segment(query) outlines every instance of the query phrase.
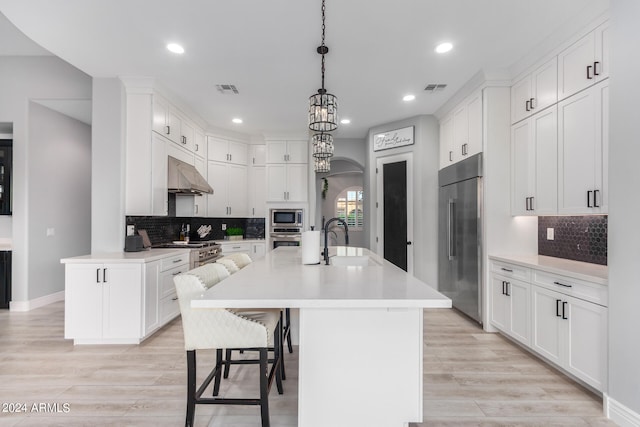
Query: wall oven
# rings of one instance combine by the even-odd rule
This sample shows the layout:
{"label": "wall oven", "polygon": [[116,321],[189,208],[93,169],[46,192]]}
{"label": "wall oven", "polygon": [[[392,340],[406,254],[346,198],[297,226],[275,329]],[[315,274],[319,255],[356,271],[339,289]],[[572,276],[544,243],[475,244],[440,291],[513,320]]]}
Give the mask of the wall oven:
{"label": "wall oven", "polygon": [[272,249],[282,246],[301,246],[301,236],[303,228],[303,222],[304,214],[302,209],[282,209],[274,208],[270,210],[270,244]]}

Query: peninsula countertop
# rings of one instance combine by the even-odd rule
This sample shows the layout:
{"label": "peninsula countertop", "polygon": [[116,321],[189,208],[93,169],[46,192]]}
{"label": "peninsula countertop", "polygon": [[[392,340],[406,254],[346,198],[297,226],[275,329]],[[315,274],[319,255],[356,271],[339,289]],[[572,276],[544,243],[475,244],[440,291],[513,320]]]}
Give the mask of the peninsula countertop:
{"label": "peninsula countertop", "polygon": [[192,301],[192,307],[243,308],[257,307],[272,308],[288,307],[295,308],[441,308],[451,308],[451,300],[432,287],[393,265],[376,254],[364,248],[342,247],[330,247],[330,255],[357,256],[369,256],[373,262],[366,266],[302,265],[300,247],[279,247],[219,283]]}

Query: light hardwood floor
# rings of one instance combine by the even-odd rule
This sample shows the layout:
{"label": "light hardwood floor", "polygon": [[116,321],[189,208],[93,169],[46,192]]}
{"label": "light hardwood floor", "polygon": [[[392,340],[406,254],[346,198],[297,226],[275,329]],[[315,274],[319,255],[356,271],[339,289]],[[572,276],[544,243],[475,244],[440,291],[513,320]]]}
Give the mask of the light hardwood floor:
{"label": "light hardwood floor", "polygon": [[[26,404],[27,413],[0,413],[0,426],[184,426],[186,363],[180,320],[176,320],[138,346],[73,346],[72,342],[64,339],[64,303],[57,303],[25,313],[0,311],[0,405]],[[600,398],[587,391],[497,334],[487,334],[453,310],[427,310],[425,316],[424,422],[413,426],[614,426],[602,416],[602,403]],[[273,386],[270,396],[272,426],[297,426],[297,351],[286,355],[287,378],[284,395],[279,395]],[[259,408],[244,406],[199,406],[196,410],[196,426],[246,427],[259,425]],[[239,395],[258,391],[254,366],[235,366],[229,380],[223,382],[223,395]],[[213,359],[213,353],[199,356],[199,365],[203,365]],[[48,411],[33,412],[33,404],[49,404]]]}

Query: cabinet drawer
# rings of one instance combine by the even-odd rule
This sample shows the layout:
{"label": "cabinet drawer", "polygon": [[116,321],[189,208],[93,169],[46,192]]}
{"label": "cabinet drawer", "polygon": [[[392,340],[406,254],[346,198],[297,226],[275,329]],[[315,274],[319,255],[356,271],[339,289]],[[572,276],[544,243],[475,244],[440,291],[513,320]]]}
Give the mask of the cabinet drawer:
{"label": "cabinet drawer", "polygon": [[189,270],[188,265],[182,265],[166,271],[161,273],[160,293],[160,297],[163,298],[171,293],[175,293],[175,287],[173,278],[176,276]]}
{"label": "cabinet drawer", "polygon": [[531,273],[531,269],[517,265],[495,260],[491,260],[491,271],[499,274],[508,278],[512,278],[521,280],[526,281],[530,281]]}
{"label": "cabinet drawer", "polygon": [[180,312],[178,299],[175,292],[163,298],[160,302],[160,311],[161,323],[165,324],[177,316]]}
{"label": "cabinet drawer", "polygon": [[189,265],[189,251],[185,250],[184,254],[168,257],[161,260],[161,266],[160,271],[166,271],[180,266]]}
{"label": "cabinet drawer", "polygon": [[542,287],[559,292],[563,294],[601,305],[606,307],[608,304],[607,291],[607,287],[602,285],[565,276],[549,273],[543,271],[533,270],[532,279],[533,283]]}
{"label": "cabinet drawer", "polygon": [[238,252],[245,252],[249,254],[251,251],[251,244],[247,242],[240,242],[236,243],[226,243],[222,244],[222,255]]}

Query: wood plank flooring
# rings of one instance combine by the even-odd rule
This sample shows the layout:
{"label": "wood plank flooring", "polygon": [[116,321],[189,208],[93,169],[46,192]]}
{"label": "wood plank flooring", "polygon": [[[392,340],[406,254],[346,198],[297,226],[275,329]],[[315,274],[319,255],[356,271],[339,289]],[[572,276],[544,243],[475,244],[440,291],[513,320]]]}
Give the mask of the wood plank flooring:
{"label": "wood plank flooring", "polygon": [[[26,412],[0,413],[0,426],[184,426],[186,363],[180,320],[175,320],[139,346],[73,346],[72,342],[64,339],[64,303],[57,303],[25,313],[0,311],[0,411],[12,404],[26,405]],[[425,317],[424,421],[411,427],[435,426],[614,426],[603,417],[601,399],[573,382],[497,334],[487,334],[453,310],[426,310]],[[274,386],[270,395],[271,418],[273,427],[297,425],[297,351],[286,355],[287,379],[284,383],[285,395],[278,395]],[[259,408],[247,406],[198,406],[196,410],[196,426],[237,427],[259,426]],[[221,393],[228,397],[258,392],[254,366],[235,366]],[[214,358],[213,353],[199,353],[199,366],[207,366]]]}

